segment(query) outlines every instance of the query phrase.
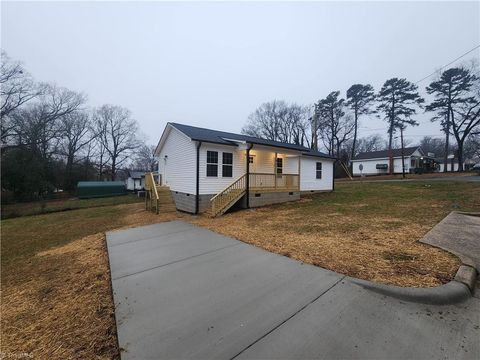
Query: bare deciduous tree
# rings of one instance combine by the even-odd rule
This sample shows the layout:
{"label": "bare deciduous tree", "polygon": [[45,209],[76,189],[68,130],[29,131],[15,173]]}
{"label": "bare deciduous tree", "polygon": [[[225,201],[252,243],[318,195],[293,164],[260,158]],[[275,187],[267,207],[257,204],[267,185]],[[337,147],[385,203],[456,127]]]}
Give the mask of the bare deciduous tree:
{"label": "bare deciduous tree", "polygon": [[4,144],[11,135],[14,127],[14,125],[10,118],[11,113],[26,103],[36,97],[41,93],[41,87],[36,85],[30,75],[25,70],[20,62],[11,60],[3,49],[1,52],[0,79],[0,107],[1,129],[1,140]]}
{"label": "bare deciduous tree", "polygon": [[[365,152],[369,152],[383,150],[385,146],[385,140],[380,134],[374,134],[369,136],[357,139],[355,150],[352,160],[360,153]],[[352,148],[353,138],[345,143],[345,150],[350,154],[352,154]]]}
{"label": "bare deciduous tree", "polygon": [[157,160],[155,157],[155,152],[156,146],[152,145],[143,144],[137,149],[136,154],[135,161],[133,165],[134,169],[146,171],[151,172],[155,171],[157,167]]}
{"label": "bare deciduous tree", "polygon": [[420,141],[420,148],[427,153],[433,153],[437,157],[443,156],[445,149],[445,140],[440,138],[436,138],[429,136],[424,136]]}
{"label": "bare deciduous tree", "polygon": [[244,134],[271,140],[297,144],[302,145],[308,143],[308,137],[307,133],[308,125],[308,109],[303,106],[295,104],[288,104],[284,101],[275,100],[263,104],[250,115],[247,123],[242,130]]}
{"label": "bare deciduous tree", "polygon": [[44,150],[51,145],[51,141],[60,138],[62,130],[60,123],[60,119],[70,114],[79,110],[86,100],[85,95],[63,88],[57,87],[53,85],[43,85],[44,91],[35,102],[29,104],[12,113],[12,120],[13,146],[22,146],[39,147],[40,150]]}
{"label": "bare deciduous tree", "polygon": [[89,114],[84,111],[75,111],[64,116],[60,119],[60,123],[62,135],[62,140],[60,146],[60,154],[66,158],[66,171],[64,188],[67,190],[71,190],[74,186],[72,174],[73,165],[77,162],[83,160],[83,157],[78,156],[80,152],[88,146],[95,138],[91,128],[91,124]]}
{"label": "bare deciduous tree", "polygon": [[138,126],[137,122],[132,118],[129,110],[120,106],[108,105],[104,105],[95,112],[97,126],[96,127],[99,131],[98,135],[105,150],[109,157],[110,173],[111,180],[114,180],[118,169],[129,157],[133,151],[140,146],[137,136]]}

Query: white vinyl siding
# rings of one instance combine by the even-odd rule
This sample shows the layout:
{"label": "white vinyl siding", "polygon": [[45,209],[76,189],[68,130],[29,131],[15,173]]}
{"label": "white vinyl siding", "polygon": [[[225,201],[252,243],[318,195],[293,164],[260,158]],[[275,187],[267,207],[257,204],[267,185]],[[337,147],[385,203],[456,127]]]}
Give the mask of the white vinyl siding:
{"label": "white vinyl siding", "polygon": [[297,156],[287,156],[283,158],[283,173],[286,174],[298,174],[298,162],[299,157]]}
{"label": "white vinyl siding", "polygon": [[[301,161],[300,184],[300,191],[321,190],[333,190],[333,161],[326,159],[321,159],[316,157],[304,156]],[[322,178],[317,180],[316,175],[316,163],[321,161],[322,165]]]}
{"label": "white vinyl siding", "polygon": [[[388,174],[390,170],[377,169],[376,166],[378,164],[385,164],[389,165],[389,157],[374,159],[358,160],[354,160],[352,163],[354,176],[359,176],[362,174],[366,175]],[[401,158],[396,157],[394,160],[394,173],[402,173],[402,163]],[[405,172],[409,172],[411,161],[411,156],[405,156]],[[358,165],[363,164],[363,169],[361,172]]]}
{"label": "white vinyl siding", "polygon": [[[225,188],[241,176],[245,174],[245,166],[246,162],[245,155],[245,151],[233,146],[226,146],[207,143],[203,143],[200,149],[200,187],[199,192],[201,195],[206,194],[216,194]],[[218,151],[218,177],[206,177],[207,151]],[[222,177],[223,163],[223,152],[233,153],[233,172],[232,177]],[[195,175],[190,181],[195,184]]]}
{"label": "white vinyl siding", "polygon": [[250,170],[251,172],[262,173],[267,173],[274,174],[274,169],[275,153],[271,151],[252,149],[250,152],[254,159],[254,163]]}
{"label": "white vinyl siding", "polygon": [[[450,160],[449,158],[447,168],[447,172],[451,172],[452,170],[451,158]],[[440,165],[439,172],[443,172],[444,168],[444,163],[443,159],[442,159],[439,164]],[[453,167],[453,171],[458,171],[458,167],[459,167],[458,161],[455,161]]]}
{"label": "white vinyl siding", "polygon": [[[171,126],[169,132],[164,136],[167,136],[158,158],[159,172],[162,176],[165,185],[169,186],[171,191],[177,191],[186,193],[195,194],[196,160],[196,144],[185,135]],[[165,162],[165,155],[169,156]]]}
{"label": "white vinyl siding", "polygon": [[[254,159],[255,164],[250,168],[250,172],[274,174],[275,170],[275,150],[257,149],[253,148],[250,152]],[[282,158],[283,166],[282,170],[283,174],[298,174],[298,156],[294,155],[288,155],[277,153],[277,158]]]}

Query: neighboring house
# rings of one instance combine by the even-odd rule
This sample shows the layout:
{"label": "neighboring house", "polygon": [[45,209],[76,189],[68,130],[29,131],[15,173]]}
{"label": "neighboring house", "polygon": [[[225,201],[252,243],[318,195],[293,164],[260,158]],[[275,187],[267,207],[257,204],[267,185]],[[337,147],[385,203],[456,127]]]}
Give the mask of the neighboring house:
{"label": "neighboring house", "polygon": [[[453,172],[458,171],[459,164],[458,162],[458,158],[457,158],[453,155],[449,155],[448,157],[447,172]],[[438,172],[444,172],[444,157],[440,157],[435,159],[435,160],[439,165]]]}
{"label": "neighboring house", "polygon": [[141,171],[128,171],[128,177],[125,182],[126,182],[126,186],[127,190],[132,191],[144,190],[145,182],[145,172]]}
{"label": "neighboring house", "polygon": [[[390,155],[389,150],[380,150],[382,151],[365,152],[358,154],[352,162],[353,176],[390,174],[389,163]],[[434,159],[430,156],[427,156],[419,146],[407,147],[403,149],[405,170],[406,173],[427,172],[431,172],[436,170],[438,166]],[[402,149],[392,149],[393,165],[393,173],[397,174],[402,172]]]}
{"label": "neighboring house", "polygon": [[230,207],[236,204],[246,208],[300,199],[300,193],[333,190],[333,167],[334,159],[328,155],[297,145],[279,142],[243,135],[212,130],[174,123],[168,123],[156,148],[155,155],[158,159],[160,180],[162,185],[170,187],[177,209],[195,214],[211,208],[213,215],[225,212]]}

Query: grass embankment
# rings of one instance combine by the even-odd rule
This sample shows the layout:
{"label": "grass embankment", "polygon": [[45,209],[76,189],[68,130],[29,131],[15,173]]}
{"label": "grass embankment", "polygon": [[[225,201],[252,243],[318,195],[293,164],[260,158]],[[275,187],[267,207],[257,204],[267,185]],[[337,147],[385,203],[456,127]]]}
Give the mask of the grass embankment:
{"label": "grass embankment", "polygon": [[[2,281],[2,353],[13,354],[27,353],[38,359],[97,358],[119,358],[108,262],[104,233],[109,230],[158,222],[170,219],[174,214],[160,216],[143,210],[143,203],[97,207],[3,220],[2,225],[1,259]],[[126,196],[114,200],[123,199],[129,201]]]}
{"label": "grass embankment", "polygon": [[299,202],[277,205],[254,210],[234,212],[215,219],[202,217],[193,222],[215,231],[280,254],[354,277],[389,284],[420,287],[444,284],[453,278],[459,265],[459,259],[448,253],[417,241],[452,210],[474,211],[480,209],[480,183],[432,181],[431,183],[420,182],[390,183],[347,183],[337,184],[335,192],[318,194],[303,199]]}
{"label": "grass embankment", "polygon": [[119,196],[102,198],[82,199],[73,198],[69,199],[48,200],[44,201],[29,202],[9,204],[2,205],[1,217],[4,219],[26,216],[44,214],[55,212],[74,210],[78,209],[123,204],[142,202],[144,200],[133,194],[128,194]]}

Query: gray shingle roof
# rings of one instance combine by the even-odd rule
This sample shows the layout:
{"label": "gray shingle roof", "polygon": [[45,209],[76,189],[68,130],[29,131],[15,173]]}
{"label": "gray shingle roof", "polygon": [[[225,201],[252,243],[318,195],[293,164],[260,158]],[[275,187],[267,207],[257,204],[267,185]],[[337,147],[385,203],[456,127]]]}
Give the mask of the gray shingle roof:
{"label": "gray shingle roof", "polygon": [[[356,156],[354,160],[376,159],[377,158],[389,158],[389,150],[379,150],[381,151],[365,152],[361,153]],[[413,147],[405,147],[404,150],[404,156],[409,156],[413,154],[418,148],[423,155],[423,151],[418,147],[420,146],[415,146]],[[392,149],[393,158],[394,157],[400,157],[402,154],[402,150],[400,149]]]}
{"label": "gray shingle roof", "polygon": [[141,178],[145,176],[145,172],[144,171],[140,171],[130,170],[128,173],[131,178],[137,179]]}
{"label": "gray shingle roof", "polygon": [[251,136],[220,131],[197,127],[175,123],[168,123],[171,125],[192,139],[192,140],[234,146],[238,145],[234,142],[227,139],[245,142],[253,144],[268,146],[300,151],[305,155],[327,158],[332,158],[331,156],[317,151],[314,151],[306,147],[299,145],[269,140]]}

